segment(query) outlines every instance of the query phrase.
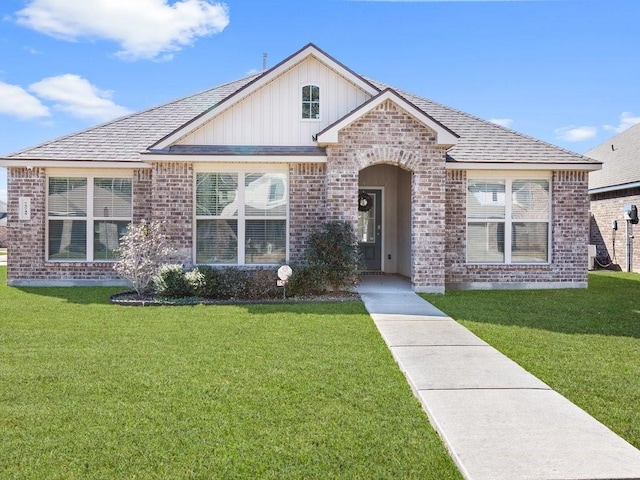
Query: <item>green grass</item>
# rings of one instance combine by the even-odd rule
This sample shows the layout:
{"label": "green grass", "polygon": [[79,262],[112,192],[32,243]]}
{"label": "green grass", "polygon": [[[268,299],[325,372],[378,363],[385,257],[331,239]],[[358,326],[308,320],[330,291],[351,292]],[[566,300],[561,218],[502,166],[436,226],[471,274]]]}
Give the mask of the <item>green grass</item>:
{"label": "green grass", "polygon": [[599,272],[589,275],[589,289],[509,291],[479,291],[451,292],[444,295],[425,295],[426,299],[449,315],[605,424],[636,447],[640,448],[640,295],[640,274]]}
{"label": "green grass", "polygon": [[360,302],[326,304],[164,307],[124,307],[107,304],[107,297],[118,289],[98,288],[6,288],[6,267],[0,270],[0,478],[25,479],[99,479],[268,478],[457,479],[461,478]]}

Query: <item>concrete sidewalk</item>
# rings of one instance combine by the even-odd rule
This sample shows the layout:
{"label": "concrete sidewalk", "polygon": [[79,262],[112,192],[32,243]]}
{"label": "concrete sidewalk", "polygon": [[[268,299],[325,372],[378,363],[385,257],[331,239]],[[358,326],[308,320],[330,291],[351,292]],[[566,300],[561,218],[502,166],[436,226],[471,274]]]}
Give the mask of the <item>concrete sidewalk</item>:
{"label": "concrete sidewalk", "polygon": [[640,479],[640,451],[508,358],[411,291],[409,282],[399,277],[381,276],[364,276],[358,289],[366,307],[435,428],[439,433],[465,478],[472,480],[492,480],[547,479],[551,480]]}

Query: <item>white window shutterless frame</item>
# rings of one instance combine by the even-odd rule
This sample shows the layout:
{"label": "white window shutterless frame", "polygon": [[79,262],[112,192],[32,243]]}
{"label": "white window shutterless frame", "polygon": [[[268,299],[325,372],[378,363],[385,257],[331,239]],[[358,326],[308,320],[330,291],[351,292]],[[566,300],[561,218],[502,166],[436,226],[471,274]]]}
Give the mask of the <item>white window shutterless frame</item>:
{"label": "white window shutterless frame", "polygon": [[234,167],[195,171],[195,264],[243,265],[275,265],[284,263],[288,258],[288,198],[289,194],[287,168],[268,168],[255,165],[241,168]]}
{"label": "white window shutterless frame", "polygon": [[469,176],[467,181],[466,204],[467,219],[466,252],[467,263],[492,264],[534,264],[549,263],[551,252],[551,184],[550,175],[543,176],[523,173],[508,176],[488,175]]}

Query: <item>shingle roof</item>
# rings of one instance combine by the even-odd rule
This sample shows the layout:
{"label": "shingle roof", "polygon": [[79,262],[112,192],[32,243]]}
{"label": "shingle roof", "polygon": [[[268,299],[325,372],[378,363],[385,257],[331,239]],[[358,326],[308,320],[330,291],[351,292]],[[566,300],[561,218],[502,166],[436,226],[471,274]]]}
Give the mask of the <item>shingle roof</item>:
{"label": "shingle roof", "polygon": [[140,153],[156,141],[203,112],[207,110],[255,78],[257,74],[229,83],[140,112],[132,114],[86,130],[59,138],[6,156],[5,158],[15,158],[29,160],[69,160],[92,161],[125,161],[140,162]]}
{"label": "shingle roof", "polygon": [[640,182],[640,124],[638,124],[599,145],[585,154],[590,157],[603,162],[602,170],[589,173],[589,190],[610,187]]}
{"label": "shingle roof", "polygon": [[[259,74],[232,82],[88,129],[81,132],[62,137],[6,156],[6,159],[39,160],[114,161],[137,162],[141,160],[140,153],[195,117],[212,108],[218,103],[256,78]],[[598,163],[591,159],[560,148],[421,97],[400,90],[394,89],[410,102],[460,136],[457,145],[449,150],[447,158],[448,162],[472,162],[533,163],[539,162],[560,163]],[[383,90],[390,86],[371,80],[365,79]]]}

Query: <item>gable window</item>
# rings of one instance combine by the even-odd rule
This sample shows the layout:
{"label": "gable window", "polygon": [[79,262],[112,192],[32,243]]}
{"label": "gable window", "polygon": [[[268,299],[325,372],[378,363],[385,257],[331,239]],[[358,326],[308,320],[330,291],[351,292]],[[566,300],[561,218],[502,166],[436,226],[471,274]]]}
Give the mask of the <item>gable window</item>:
{"label": "gable window", "polygon": [[285,263],[287,256],[287,173],[243,172],[204,172],[196,174],[196,264],[226,264],[230,265],[267,264],[276,264]]}
{"label": "gable window", "polygon": [[306,85],[302,87],[302,119],[320,119],[320,90],[318,86],[314,85]]}
{"label": "gable window", "polygon": [[550,183],[549,179],[491,178],[474,178],[467,181],[467,259],[468,263],[545,263],[549,262],[550,242]]}
{"label": "gable window", "polygon": [[47,212],[48,221],[47,232],[48,259],[52,261],[113,261],[117,258],[114,252],[132,220],[132,182],[130,178],[88,177],[65,177],[52,176],[48,177]]}

